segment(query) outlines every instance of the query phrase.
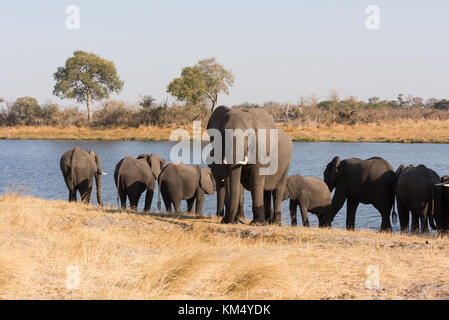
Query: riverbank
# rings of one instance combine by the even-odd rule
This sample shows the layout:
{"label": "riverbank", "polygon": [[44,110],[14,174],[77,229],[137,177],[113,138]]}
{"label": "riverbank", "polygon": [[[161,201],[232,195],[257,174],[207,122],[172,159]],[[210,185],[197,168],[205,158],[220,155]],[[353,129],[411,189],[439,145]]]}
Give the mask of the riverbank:
{"label": "riverbank", "polygon": [[[252,227],[248,225],[221,225],[216,218],[175,217],[162,214],[143,215],[61,201],[50,201],[15,195],[0,196],[0,299],[313,299],[449,299],[449,239],[391,234],[383,234],[367,231],[349,232],[335,229],[326,230],[284,227]],[[79,270],[79,287],[69,291],[65,282],[77,286],[77,281],[66,273],[70,265],[74,276]],[[368,273],[373,274],[366,285]]]}
{"label": "riverbank", "polygon": [[[387,142],[410,143],[449,143],[449,120],[403,120],[378,123],[347,125],[317,126],[306,126],[278,125],[291,136],[293,141],[316,142]],[[87,140],[110,141],[168,141],[172,131],[178,127],[165,127],[147,126],[136,128],[129,128],[99,129],[84,127],[57,127],[44,126],[40,127],[0,127],[0,139],[54,140]],[[192,134],[192,127],[182,127],[188,131]]]}

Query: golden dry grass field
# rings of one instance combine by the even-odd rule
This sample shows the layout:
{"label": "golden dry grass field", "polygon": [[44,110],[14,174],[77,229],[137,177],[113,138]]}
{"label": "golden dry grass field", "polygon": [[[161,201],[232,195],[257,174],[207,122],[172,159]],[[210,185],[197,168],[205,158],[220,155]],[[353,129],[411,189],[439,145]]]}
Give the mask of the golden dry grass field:
{"label": "golden dry grass field", "polygon": [[[449,143],[449,120],[402,120],[398,121],[387,121],[379,123],[348,125],[316,126],[279,126],[289,134],[294,141],[326,141],[349,142],[393,142],[416,143]],[[105,141],[124,140],[149,141],[166,141],[170,139],[170,134],[176,127],[146,127],[132,128],[98,129],[83,127],[43,127],[0,127],[0,139],[39,139],[88,140],[101,140]],[[191,133],[193,127],[183,127]]]}
{"label": "golden dry grass field", "polygon": [[[162,214],[145,215],[60,201],[50,201],[10,194],[0,196],[0,299],[402,299],[449,299],[449,239],[432,236],[411,236],[363,231],[351,232],[333,229],[326,230],[284,227],[252,227],[248,225],[221,226],[216,218],[205,217],[200,219],[190,216],[175,217]],[[67,267],[76,265],[80,274],[79,288],[70,292],[66,287]],[[366,287],[367,269],[379,270],[379,287]]]}

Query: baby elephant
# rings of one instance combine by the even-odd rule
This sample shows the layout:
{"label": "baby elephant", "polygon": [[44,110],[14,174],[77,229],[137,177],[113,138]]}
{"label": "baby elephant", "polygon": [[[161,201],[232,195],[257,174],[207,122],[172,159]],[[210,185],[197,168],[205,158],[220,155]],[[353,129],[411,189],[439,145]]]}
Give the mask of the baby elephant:
{"label": "baby elephant", "polygon": [[284,190],[283,200],[291,199],[290,200],[291,225],[293,226],[297,225],[297,207],[299,204],[301,212],[304,227],[309,227],[308,212],[316,214],[319,220],[319,227],[330,227],[332,221],[331,202],[332,202],[330,190],[324,181],[315,177],[304,177],[300,175],[288,176],[285,192]]}
{"label": "baby elephant", "polygon": [[197,215],[201,215],[204,202],[204,193],[213,194],[216,188],[215,181],[210,170],[200,166],[191,166],[183,164],[171,163],[164,168],[161,173],[158,180],[159,187],[158,190],[158,207],[161,211],[160,196],[161,193],[167,212],[171,212],[171,205],[173,204],[176,214],[180,215],[181,213],[180,204],[182,200],[187,200],[187,211],[192,212],[194,202],[196,198],[196,205],[195,212]]}

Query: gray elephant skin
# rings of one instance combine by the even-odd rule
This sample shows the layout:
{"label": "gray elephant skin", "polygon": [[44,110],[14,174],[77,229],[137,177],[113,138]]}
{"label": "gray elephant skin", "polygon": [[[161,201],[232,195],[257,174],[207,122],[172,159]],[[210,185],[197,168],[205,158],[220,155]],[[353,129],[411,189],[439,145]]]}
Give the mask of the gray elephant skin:
{"label": "gray elephant skin", "polygon": [[[219,217],[223,217],[225,212],[225,200],[226,196],[225,191],[225,185],[224,181],[225,177],[225,167],[222,165],[211,163],[209,166],[215,179],[216,183],[216,190],[217,194],[216,198],[217,202],[217,206],[216,215]],[[214,111],[209,119],[206,130],[215,129],[219,130],[222,128],[225,115],[230,109],[226,107],[221,106]],[[238,220],[244,219],[244,188],[242,185],[239,200],[238,208],[236,216]],[[212,135],[210,138],[212,143],[214,138]],[[211,156],[213,156],[213,149],[211,152]]]}
{"label": "gray elephant skin", "polygon": [[440,183],[436,184],[433,189],[432,198],[433,202],[432,209],[433,211],[432,215],[435,220],[437,229],[440,234],[447,234],[449,230],[449,176],[445,176],[441,177]]}
{"label": "gray elephant skin", "polygon": [[93,151],[82,149],[77,147],[64,153],[60,160],[60,167],[67,187],[69,191],[69,202],[77,201],[77,192],[80,192],[81,201],[88,203],[90,202],[91,194],[93,183],[93,178],[95,177],[97,192],[96,190],[98,204],[102,207],[101,190],[101,177],[104,173],[100,166],[100,157]]}
{"label": "gray elephant skin", "polygon": [[[271,223],[281,225],[281,204],[287,178],[293,147],[290,137],[283,131],[277,128],[271,115],[261,108],[246,110],[233,110],[222,106],[215,109],[211,117],[216,121],[209,121],[209,128],[217,129],[221,134],[222,138],[221,153],[224,161],[215,164],[224,168],[224,178],[226,211],[221,223],[238,223],[237,214],[242,185],[251,192],[253,217],[251,224],[260,225]],[[232,159],[225,159],[226,142],[225,135],[225,130],[232,130],[236,132],[237,128],[243,131],[252,130],[256,133],[256,154],[260,155],[259,145],[263,141],[259,141],[259,130],[264,128],[266,135],[261,137],[266,145],[266,154],[267,162],[262,164],[258,156],[255,163],[248,163],[249,153],[248,139],[240,141],[238,146],[235,137],[233,142],[235,149],[243,150],[244,159],[237,159],[234,151]],[[270,144],[270,132],[273,129],[277,130],[277,154],[270,152],[274,146]],[[262,175],[260,169],[269,167],[274,161],[278,161],[276,171],[270,175]],[[273,197],[273,209],[271,205],[271,197]]]}
{"label": "gray elephant skin", "polygon": [[299,204],[304,228],[305,227],[309,227],[308,212],[316,214],[319,220],[319,227],[331,227],[332,210],[331,209],[332,197],[328,187],[324,181],[316,177],[304,177],[301,175],[294,175],[288,177],[284,193],[283,200],[290,199],[291,226],[297,226],[297,208]]}
{"label": "gray elephant skin", "polygon": [[435,230],[434,220],[432,216],[432,191],[435,185],[440,182],[440,178],[436,172],[429,168],[423,165],[414,166],[412,165],[401,165],[397,170],[395,174],[395,183],[394,187],[400,224],[401,228],[401,232],[408,232],[409,228],[410,211],[412,216],[411,229],[412,232],[419,232],[421,223],[421,232],[425,233],[429,231],[428,224],[428,220]]}
{"label": "gray elephant skin", "polygon": [[114,177],[118,197],[119,197],[122,209],[126,209],[126,201],[128,197],[131,209],[137,210],[139,200],[143,192],[146,191],[144,211],[148,212],[150,210],[154,192],[155,184],[162,170],[167,164],[167,162],[156,154],[142,154],[135,158],[128,156],[119,161],[115,168]]}
{"label": "gray elephant skin", "polygon": [[391,231],[390,214],[392,210],[394,201],[394,194],[393,187],[395,174],[391,165],[385,160],[379,157],[374,157],[366,160],[362,160],[357,158],[352,158],[341,161],[339,157],[335,157],[327,166],[324,172],[324,180],[328,186],[331,193],[335,188],[335,192],[332,201],[332,220],[342,207],[347,200],[347,208],[346,229],[351,230],[355,229],[355,216],[357,208],[360,203],[365,204],[371,204],[380,212],[382,219],[380,231]]}
{"label": "gray elephant skin", "polygon": [[193,166],[175,163],[171,163],[162,170],[158,180],[158,207],[161,211],[160,198],[161,194],[165,205],[166,211],[170,213],[173,204],[176,215],[181,215],[180,204],[182,200],[187,200],[187,211],[192,213],[194,201],[196,200],[195,214],[201,215],[204,202],[205,193],[210,195],[214,193],[215,187],[215,181],[210,169],[199,166]]}

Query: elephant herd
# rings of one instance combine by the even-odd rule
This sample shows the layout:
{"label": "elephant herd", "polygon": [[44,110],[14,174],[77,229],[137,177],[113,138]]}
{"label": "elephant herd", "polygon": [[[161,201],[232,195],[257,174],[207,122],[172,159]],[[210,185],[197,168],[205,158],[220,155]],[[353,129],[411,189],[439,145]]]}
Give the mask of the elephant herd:
{"label": "elephant herd", "polygon": [[[349,231],[355,229],[355,215],[359,204],[370,204],[379,211],[382,219],[380,231],[391,231],[390,215],[394,223],[399,215],[401,232],[408,232],[411,213],[411,232],[429,232],[429,225],[440,233],[446,233],[449,228],[449,176],[440,177],[436,172],[425,166],[401,165],[395,172],[387,160],[377,157],[364,160],[356,158],[342,160],[337,156],[327,164],[323,174],[324,179],[299,175],[288,176],[293,149],[292,141],[286,133],[276,127],[273,117],[262,109],[236,110],[221,106],[215,109],[208,122],[207,129],[213,147],[209,155],[214,159],[207,168],[179,163],[170,163],[155,154],[143,154],[135,158],[129,156],[119,161],[115,168],[114,179],[121,208],[126,208],[127,197],[132,209],[136,210],[141,196],[146,190],[144,211],[150,211],[156,183],[158,183],[158,208],[161,209],[161,195],[167,212],[172,212],[172,206],[176,214],[181,214],[180,203],[187,200],[187,211],[192,212],[195,203],[195,214],[201,215],[205,194],[211,195],[216,192],[217,202],[216,215],[222,217],[222,223],[242,223],[244,218],[244,206],[243,201],[245,189],[251,192],[253,219],[251,225],[281,224],[281,202],[290,199],[291,225],[297,225],[297,209],[299,205],[303,225],[309,227],[308,212],[315,214],[319,221],[319,227],[331,227],[334,218],[346,202],[347,207],[346,226]],[[76,201],[76,193],[80,193],[82,201],[89,202],[95,177],[98,203],[102,206],[101,193],[101,177],[104,173],[100,166],[100,159],[94,151],[75,148],[61,155],[60,165],[69,193],[69,201]],[[264,133],[255,135],[255,154],[264,154],[264,160],[248,161],[252,152],[250,140],[224,139],[214,144],[217,131],[223,138],[227,130],[252,130]],[[229,143],[233,143],[235,148],[242,147],[243,151],[240,159],[235,150],[229,158],[227,152]],[[276,162],[275,170],[267,174],[261,173],[269,168]],[[272,139],[269,132],[274,128],[277,133],[276,139]],[[260,148],[259,140],[264,140],[264,150]],[[394,210],[395,199],[398,213]]]}

